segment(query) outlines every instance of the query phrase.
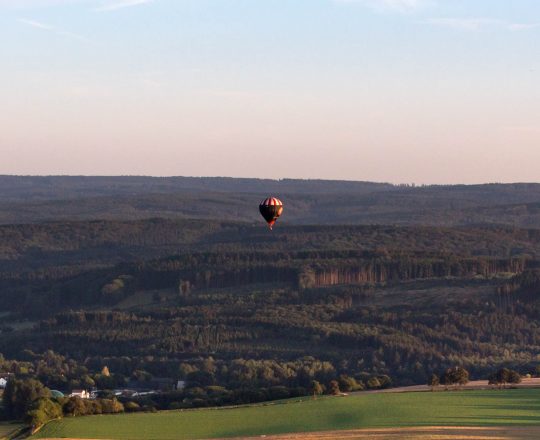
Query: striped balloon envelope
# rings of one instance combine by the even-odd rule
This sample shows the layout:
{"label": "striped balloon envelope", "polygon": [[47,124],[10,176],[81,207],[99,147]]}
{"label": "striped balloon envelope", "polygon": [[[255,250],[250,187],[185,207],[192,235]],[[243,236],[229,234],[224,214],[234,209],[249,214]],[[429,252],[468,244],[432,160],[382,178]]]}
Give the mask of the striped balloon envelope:
{"label": "striped balloon envelope", "polygon": [[276,221],[281,215],[283,211],[283,203],[278,198],[274,197],[269,197],[262,201],[259,206],[259,210],[261,214],[268,224],[271,230]]}

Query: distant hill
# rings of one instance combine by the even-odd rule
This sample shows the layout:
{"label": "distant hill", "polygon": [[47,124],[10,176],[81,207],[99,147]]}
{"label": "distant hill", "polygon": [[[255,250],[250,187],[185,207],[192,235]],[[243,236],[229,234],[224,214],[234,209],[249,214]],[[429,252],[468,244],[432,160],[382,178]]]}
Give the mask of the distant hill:
{"label": "distant hill", "polygon": [[159,217],[177,219],[207,219],[221,221],[259,222],[258,204],[261,199],[271,194],[282,198],[287,207],[280,223],[301,225],[312,224],[375,224],[455,226],[485,224],[502,224],[530,228],[540,228],[540,184],[532,183],[470,185],[397,186],[385,183],[289,179],[279,180],[243,179],[216,177],[206,178],[184,177],[98,177],[64,176],[39,177],[29,176],[0,176],[0,224],[7,224],[55,221],[118,220],[135,220]]}
{"label": "distant hill", "polygon": [[167,194],[179,192],[221,192],[244,193],[286,193],[299,194],[310,193],[314,194],[335,193],[350,193],[361,194],[397,188],[393,184],[353,181],[285,179],[279,180],[247,178],[211,177],[159,177],[137,176],[16,176],[0,175],[0,200],[10,201],[33,200],[55,200],[94,197],[145,194]]}

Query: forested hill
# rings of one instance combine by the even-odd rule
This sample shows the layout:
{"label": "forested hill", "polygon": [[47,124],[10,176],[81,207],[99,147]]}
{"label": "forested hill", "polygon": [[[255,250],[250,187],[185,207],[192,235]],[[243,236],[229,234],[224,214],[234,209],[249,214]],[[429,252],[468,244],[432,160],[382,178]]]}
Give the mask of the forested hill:
{"label": "forested hill", "polygon": [[86,197],[117,196],[131,196],[137,194],[166,194],[178,192],[198,192],[267,193],[317,194],[334,193],[345,193],[362,194],[385,190],[390,190],[399,188],[391,184],[356,181],[318,180],[284,179],[279,180],[247,178],[209,177],[164,177],[130,176],[16,176],[0,175],[0,200],[9,201],[34,200],[59,200]]}
{"label": "forested hill", "polygon": [[379,225],[363,225],[341,226],[329,225],[307,226],[294,226],[282,225],[271,232],[263,224],[249,225],[242,223],[193,220],[150,219],[133,221],[58,222],[20,225],[0,225],[0,268],[2,272],[25,272],[37,267],[65,266],[107,265],[130,261],[140,261],[163,256],[208,252],[293,252],[326,250],[335,251],[370,251],[427,255],[442,254],[465,257],[480,256],[508,258],[518,256],[540,258],[540,231],[536,229],[524,229],[496,226],[452,228],[421,226],[398,227]]}
{"label": "forested hill", "polygon": [[299,224],[373,224],[450,226],[478,224],[503,224],[529,228],[540,228],[540,184],[496,184],[440,186],[397,186],[384,183],[288,179],[280,180],[172,177],[165,178],[145,177],[103,177],[57,176],[48,177],[0,176],[0,224],[29,223],[59,221],[148,219],[152,217],[206,219],[222,221],[260,222],[257,206],[261,199],[271,194],[280,197],[287,207],[280,223]]}
{"label": "forested hill", "polygon": [[[61,365],[43,376],[41,367],[33,372],[49,386],[67,392],[86,385],[83,371],[92,371],[99,387],[124,388],[132,377],[186,379],[187,393],[206,387],[226,387],[231,390],[260,390],[275,386],[294,388],[347,376],[364,383],[389,383],[389,375],[396,384],[423,383],[435,372],[460,364],[469,369],[474,378],[486,377],[495,367],[508,366],[526,373],[536,366],[540,349],[540,192],[539,185],[493,185],[414,188],[364,183],[329,182],[326,191],[314,191],[328,182],[298,182],[274,193],[286,203],[285,213],[272,232],[258,215],[258,202],[282,182],[239,181],[243,190],[233,192],[234,179],[218,188],[183,188],[146,186],[143,179],[129,190],[129,178],[110,178],[121,189],[82,188],[75,178],[51,178],[50,188],[40,187],[47,179],[37,178],[41,194],[22,188],[4,191],[0,207],[0,226],[0,352],[10,359],[31,360],[56,356],[50,349],[70,360],[69,373]],[[104,365],[112,369],[111,382],[98,382]],[[299,379],[290,380],[289,372],[293,367]],[[15,362],[9,372],[21,374]],[[219,367],[203,370],[208,362]],[[325,366],[322,373],[311,365]],[[19,177],[19,184],[33,180]],[[242,380],[234,373],[241,367]]]}

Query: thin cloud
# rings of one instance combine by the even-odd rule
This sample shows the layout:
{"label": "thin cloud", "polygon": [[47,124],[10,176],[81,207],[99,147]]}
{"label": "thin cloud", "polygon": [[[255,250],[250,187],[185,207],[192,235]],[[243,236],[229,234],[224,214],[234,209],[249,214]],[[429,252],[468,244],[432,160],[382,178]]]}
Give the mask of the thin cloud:
{"label": "thin cloud", "polygon": [[28,10],[35,9],[43,9],[51,7],[59,7],[71,5],[81,5],[85,4],[92,3],[96,4],[96,0],[0,0],[0,9]]}
{"label": "thin cloud", "polygon": [[53,27],[34,20],[22,18],[17,20],[19,21],[17,22],[36,28],[48,31],[54,31]]}
{"label": "thin cloud", "polygon": [[72,32],[66,31],[56,31],[57,35],[69,37],[75,39],[86,42],[91,42],[91,40],[83,36]]}
{"label": "thin cloud", "polygon": [[479,31],[486,28],[499,29],[503,29],[511,31],[518,31],[532,29],[540,26],[540,23],[516,23],[508,22],[503,20],[485,17],[478,17],[474,18],[432,18],[425,21],[425,23],[435,26],[443,27],[466,31]]}
{"label": "thin cloud", "polygon": [[484,27],[494,25],[499,25],[501,21],[488,18],[431,18],[426,21],[428,24],[436,26],[445,27],[462,30],[475,31],[479,30]]}
{"label": "thin cloud", "polygon": [[155,0],[119,0],[117,1],[109,2],[95,9],[95,11],[102,12],[113,11],[130,7],[137,6],[150,3]]}
{"label": "thin cloud", "polygon": [[381,12],[399,12],[403,13],[410,12],[423,8],[433,2],[430,0],[333,0],[338,3],[353,3],[362,4],[374,10]]}
{"label": "thin cloud", "polygon": [[507,29],[516,31],[527,30],[540,27],[540,23],[511,23],[507,25]]}
{"label": "thin cloud", "polygon": [[86,42],[91,42],[88,38],[75,33],[59,29],[35,20],[25,18],[21,18],[16,21],[22,24],[28,26],[44,31],[52,33],[57,35],[75,39]]}

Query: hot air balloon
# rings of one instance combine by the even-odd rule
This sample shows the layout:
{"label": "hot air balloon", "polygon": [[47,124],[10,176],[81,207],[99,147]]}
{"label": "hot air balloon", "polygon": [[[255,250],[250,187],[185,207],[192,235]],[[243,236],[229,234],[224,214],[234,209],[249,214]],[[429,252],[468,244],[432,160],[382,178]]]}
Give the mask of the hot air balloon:
{"label": "hot air balloon", "polygon": [[272,227],[276,221],[281,215],[283,211],[283,206],[282,202],[278,199],[274,197],[269,197],[260,203],[259,208],[260,213],[267,222],[272,231]]}

